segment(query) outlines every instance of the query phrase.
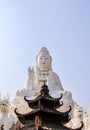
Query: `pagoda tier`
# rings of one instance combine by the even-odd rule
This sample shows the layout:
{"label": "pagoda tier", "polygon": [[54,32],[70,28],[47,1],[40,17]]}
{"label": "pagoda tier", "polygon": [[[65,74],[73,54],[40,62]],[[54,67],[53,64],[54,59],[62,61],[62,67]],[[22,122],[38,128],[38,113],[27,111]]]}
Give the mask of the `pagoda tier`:
{"label": "pagoda tier", "polygon": [[68,128],[63,124],[68,123],[71,118],[70,119],[69,112],[71,111],[71,107],[70,106],[68,110],[64,112],[61,112],[55,109],[59,108],[62,104],[62,102],[60,105],[60,99],[62,98],[62,94],[60,98],[54,98],[49,95],[49,91],[48,87],[44,82],[44,84],[41,88],[40,95],[38,96],[33,100],[27,100],[25,96],[24,98],[27,103],[28,103],[29,107],[33,109],[33,110],[28,113],[24,114],[21,114],[17,112],[17,108],[16,107],[15,112],[19,120],[24,126],[24,127],[18,129],[21,130],[37,130],[35,129],[42,130],[46,129],[50,130],[48,129],[59,130],[81,130],[82,126],[83,128],[83,122],[82,124],[79,128],[75,129]]}
{"label": "pagoda tier", "polygon": [[37,109],[38,108],[43,107],[43,110],[45,108],[52,109],[56,109],[63,105],[63,102],[60,103],[60,99],[62,98],[62,94],[61,93],[61,97],[57,98],[54,98],[49,95],[49,91],[48,87],[44,82],[44,84],[41,88],[41,90],[39,96],[34,99],[35,100],[30,100],[26,99],[26,95],[24,98],[26,102],[27,102],[29,107],[33,109]]}
{"label": "pagoda tier", "polygon": [[56,110],[51,109],[53,110],[50,109],[50,110],[46,108],[45,109],[41,108],[37,108],[39,109],[33,110],[30,112],[25,114],[21,114],[17,112],[17,109],[15,109],[15,112],[18,117],[18,118],[23,125],[24,123],[24,125],[29,123],[31,122],[27,120],[30,119],[34,119],[32,118],[36,119],[34,118],[38,115],[42,121],[44,119],[45,121],[44,117],[44,115],[48,123],[49,120],[53,120],[51,119],[54,118],[54,120],[58,120],[63,123],[66,123],[71,119],[69,115],[68,117],[68,113],[72,110],[71,109],[70,107],[69,110],[65,112],[62,112],[62,113]]}
{"label": "pagoda tier", "polygon": [[23,127],[18,129],[19,130],[81,130],[83,127],[83,123],[81,121],[81,126],[78,128],[74,129],[68,128],[62,125],[63,124],[59,125],[61,124],[56,125],[58,124],[53,124],[53,122],[50,124],[43,123],[42,126],[38,126],[38,127],[37,129],[35,125],[31,126],[32,125],[27,125]]}

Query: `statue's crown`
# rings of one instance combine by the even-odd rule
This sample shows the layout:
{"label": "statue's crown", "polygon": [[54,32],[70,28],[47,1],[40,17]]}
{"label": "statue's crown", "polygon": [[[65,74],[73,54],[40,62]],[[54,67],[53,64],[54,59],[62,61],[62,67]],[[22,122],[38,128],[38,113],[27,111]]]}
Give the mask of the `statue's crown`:
{"label": "statue's crown", "polygon": [[42,47],[40,51],[39,52],[39,53],[43,52],[41,53],[45,53],[49,54],[49,52],[46,47]]}

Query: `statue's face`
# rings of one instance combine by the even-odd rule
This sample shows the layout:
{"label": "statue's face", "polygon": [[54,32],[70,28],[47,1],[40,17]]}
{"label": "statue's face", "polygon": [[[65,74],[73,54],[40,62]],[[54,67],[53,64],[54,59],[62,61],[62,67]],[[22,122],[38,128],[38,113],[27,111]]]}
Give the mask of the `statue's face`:
{"label": "statue's face", "polygon": [[44,53],[40,53],[37,60],[37,64],[39,69],[42,70],[49,70],[51,67],[51,60],[49,55]]}

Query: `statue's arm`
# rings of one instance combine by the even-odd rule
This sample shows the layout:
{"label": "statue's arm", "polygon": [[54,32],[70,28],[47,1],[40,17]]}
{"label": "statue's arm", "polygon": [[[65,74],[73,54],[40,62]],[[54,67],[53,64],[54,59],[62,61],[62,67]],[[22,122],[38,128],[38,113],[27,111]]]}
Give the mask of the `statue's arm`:
{"label": "statue's arm", "polygon": [[28,67],[28,77],[26,82],[24,86],[24,88],[29,88],[30,89],[31,88],[32,90],[32,86],[34,81],[35,72],[34,71],[34,67],[30,67],[32,66]]}
{"label": "statue's arm", "polygon": [[34,73],[35,75],[34,71],[34,67],[30,67],[32,66],[28,67],[28,79],[31,79],[31,81],[34,77]]}

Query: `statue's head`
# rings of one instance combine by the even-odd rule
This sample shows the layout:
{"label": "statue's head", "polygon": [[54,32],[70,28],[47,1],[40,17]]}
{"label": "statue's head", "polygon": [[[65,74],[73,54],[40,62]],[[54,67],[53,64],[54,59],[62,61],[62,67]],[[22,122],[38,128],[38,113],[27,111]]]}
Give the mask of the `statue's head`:
{"label": "statue's head", "polygon": [[38,69],[41,70],[51,70],[51,66],[52,58],[49,53],[49,52],[46,47],[42,47],[37,56],[36,57],[36,64]]}

